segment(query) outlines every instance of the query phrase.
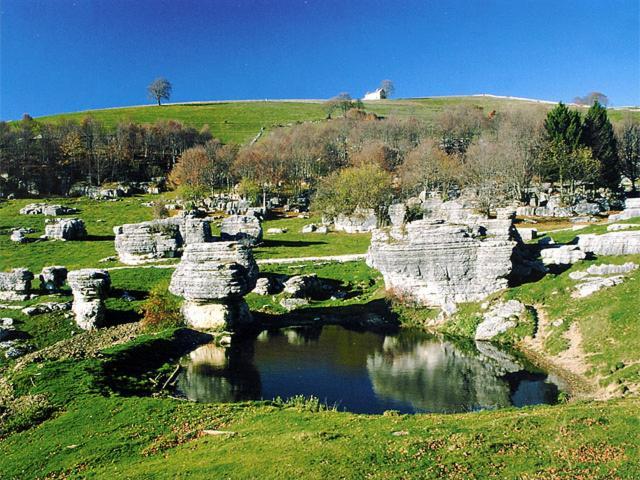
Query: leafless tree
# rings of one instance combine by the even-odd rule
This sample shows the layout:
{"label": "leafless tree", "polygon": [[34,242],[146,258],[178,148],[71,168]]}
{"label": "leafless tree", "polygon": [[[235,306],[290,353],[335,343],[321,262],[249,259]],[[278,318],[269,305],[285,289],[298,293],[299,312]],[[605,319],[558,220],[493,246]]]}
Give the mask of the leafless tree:
{"label": "leafless tree", "polygon": [[172,92],[172,85],[166,78],[160,77],[154,80],[147,88],[149,97],[156,100],[159,107],[161,104],[161,100],[164,99],[169,100]]}

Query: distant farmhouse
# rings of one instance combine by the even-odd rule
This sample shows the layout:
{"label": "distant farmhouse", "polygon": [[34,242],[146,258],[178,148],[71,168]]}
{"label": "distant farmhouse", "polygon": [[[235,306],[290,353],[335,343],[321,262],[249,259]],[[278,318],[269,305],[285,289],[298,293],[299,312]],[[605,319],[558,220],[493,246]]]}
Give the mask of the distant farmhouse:
{"label": "distant farmhouse", "polygon": [[363,100],[377,100],[386,99],[387,97],[387,93],[383,88],[379,88],[372,92],[367,92],[364,97]]}

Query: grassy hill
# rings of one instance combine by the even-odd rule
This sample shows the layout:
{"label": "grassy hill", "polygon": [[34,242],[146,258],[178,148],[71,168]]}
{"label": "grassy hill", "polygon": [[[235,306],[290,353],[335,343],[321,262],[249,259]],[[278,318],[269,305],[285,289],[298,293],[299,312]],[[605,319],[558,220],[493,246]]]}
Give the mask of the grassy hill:
{"label": "grassy hill", "polygon": [[[41,117],[37,120],[56,123],[65,120],[79,120],[88,115],[101,121],[109,127],[114,127],[120,121],[130,121],[138,123],[150,123],[160,119],[169,120],[178,120],[197,129],[208,124],[214,136],[225,142],[244,143],[251,140],[263,127],[268,129],[297,122],[323,120],[326,116],[321,100],[275,101],[248,101],[176,104],[115,108],[68,113]],[[447,106],[462,104],[478,106],[489,112],[493,110],[499,111],[516,107],[550,109],[552,104],[509,98],[469,96],[444,97],[384,100],[365,103],[366,110],[382,116],[413,116],[430,122]],[[613,121],[621,120],[625,114],[631,114],[640,119],[640,111],[610,110],[610,115]]]}

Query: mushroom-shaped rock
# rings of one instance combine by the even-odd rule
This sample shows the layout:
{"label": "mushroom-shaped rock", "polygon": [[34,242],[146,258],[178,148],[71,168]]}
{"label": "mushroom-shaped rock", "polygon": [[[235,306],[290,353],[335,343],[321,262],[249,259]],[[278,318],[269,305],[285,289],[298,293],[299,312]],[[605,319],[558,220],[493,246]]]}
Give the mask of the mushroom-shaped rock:
{"label": "mushroom-shaped rock", "polygon": [[114,227],[115,239],[115,247],[121,262],[133,265],[166,258],[173,258],[177,256],[182,243],[182,239],[178,225],[162,221],[152,221],[133,224],[126,224]]}
{"label": "mushroom-shaped rock", "polygon": [[260,221],[255,215],[231,215],[223,220],[221,224],[221,239],[227,241],[239,241],[247,245],[254,245],[261,241],[263,233]]}
{"label": "mushroom-shaped rock", "polygon": [[104,300],[108,293],[110,286],[110,277],[108,272],[104,270],[94,269],[82,269],[69,272],[67,276],[67,282],[71,288],[74,296],[72,310],[75,315],[76,322],[81,329],[90,330],[103,326],[105,317],[106,309],[104,304]]}
{"label": "mushroom-shaped rock", "polygon": [[40,284],[40,288],[45,291],[52,293],[59,292],[67,277],[68,272],[66,267],[62,266],[50,266],[43,268],[39,276]]}
{"label": "mushroom-shaped rock", "polygon": [[169,290],[174,294],[186,298],[181,310],[188,325],[194,328],[204,330],[238,329],[251,322],[251,316],[247,306],[242,297],[255,287],[258,274],[258,268],[250,249],[238,242],[215,242],[213,243],[199,243],[188,245],[185,249],[180,263],[172,276]]}
{"label": "mushroom-shaped rock", "polygon": [[22,301],[28,298],[31,288],[31,282],[34,278],[34,276],[27,268],[18,268],[8,272],[0,272],[0,300],[18,301]]}

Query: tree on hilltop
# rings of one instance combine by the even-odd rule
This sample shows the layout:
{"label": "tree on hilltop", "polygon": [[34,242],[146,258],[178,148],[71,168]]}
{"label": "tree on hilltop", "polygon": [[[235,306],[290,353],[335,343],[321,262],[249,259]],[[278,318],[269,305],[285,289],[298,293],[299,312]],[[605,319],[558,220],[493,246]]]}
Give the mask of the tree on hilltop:
{"label": "tree on hilltop", "polygon": [[170,82],[165,78],[159,77],[152,82],[147,88],[149,98],[156,100],[160,107],[162,99],[169,100],[172,90],[172,86]]}
{"label": "tree on hilltop", "polygon": [[583,133],[584,143],[592,150],[593,158],[599,162],[600,166],[600,180],[601,184],[614,190],[618,188],[620,181],[620,169],[617,148],[617,144],[612,125],[607,115],[607,109],[602,105],[596,101],[589,109],[585,117],[583,129]]}

